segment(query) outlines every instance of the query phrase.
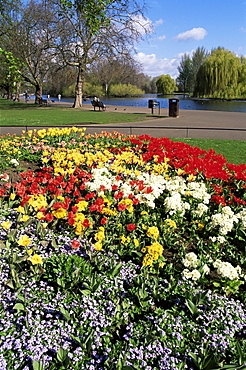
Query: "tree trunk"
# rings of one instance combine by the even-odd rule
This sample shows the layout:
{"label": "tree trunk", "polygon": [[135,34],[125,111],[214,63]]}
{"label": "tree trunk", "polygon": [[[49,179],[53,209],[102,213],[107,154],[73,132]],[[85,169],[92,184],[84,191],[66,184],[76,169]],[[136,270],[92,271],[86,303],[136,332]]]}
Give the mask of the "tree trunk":
{"label": "tree trunk", "polygon": [[73,106],[73,108],[78,108],[82,107],[83,89],[84,78],[84,74],[83,67],[82,69],[80,65],[78,68],[78,72],[76,84],[75,93],[75,100]]}
{"label": "tree trunk", "polygon": [[42,100],[42,87],[41,85],[37,83],[35,86],[35,104],[39,104],[40,100],[41,98]]}

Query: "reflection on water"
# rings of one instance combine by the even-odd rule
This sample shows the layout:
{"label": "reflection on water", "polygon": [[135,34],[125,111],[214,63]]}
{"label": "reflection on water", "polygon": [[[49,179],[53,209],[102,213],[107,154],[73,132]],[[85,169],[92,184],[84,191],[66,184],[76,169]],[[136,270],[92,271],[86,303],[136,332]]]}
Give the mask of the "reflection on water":
{"label": "reflection on water", "polygon": [[[198,100],[194,100],[188,97],[184,97],[183,95],[167,96],[162,96],[154,94],[144,95],[145,96],[134,98],[109,98],[111,99],[104,98],[100,99],[107,105],[125,106],[140,107],[148,107],[148,100],[152,99],[156,99],[160,104],[160,108],[168,108],[169,104],[169,99],[171,98],[180,99],[179,105],[180,109],[197,110],[227,111],[234,112],[246,112],[246,101],[224,101]],[[68,102],[72,102],[75,100],[71,98],[65,98],[61,101]],[[91,104],[91,99],[88,101],[83,102],[83,104]],[[50,98],[53,100],[58,100],[55,98]]]}

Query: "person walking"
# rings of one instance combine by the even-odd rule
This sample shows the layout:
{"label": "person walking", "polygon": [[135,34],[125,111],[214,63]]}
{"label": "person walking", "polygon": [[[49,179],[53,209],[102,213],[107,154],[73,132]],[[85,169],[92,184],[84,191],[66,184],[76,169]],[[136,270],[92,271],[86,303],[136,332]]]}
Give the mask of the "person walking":
{"label": "person walking", "polygon": [[61,99],[61,94],[58,94],[58,100],[60,103]]}

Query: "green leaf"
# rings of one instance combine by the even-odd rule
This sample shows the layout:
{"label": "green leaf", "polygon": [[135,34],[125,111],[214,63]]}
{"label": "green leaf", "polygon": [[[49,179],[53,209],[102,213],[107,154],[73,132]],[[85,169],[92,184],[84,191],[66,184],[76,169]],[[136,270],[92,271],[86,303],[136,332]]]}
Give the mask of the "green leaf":
{"label": "green leaf", "polygon": [[187,299],[186,300],[186,305],[190,311],[193,315],[197,315],[198,313],[198,308],[196,306],[191,300]]}
{"label": "green leaf", "polygon": [[66,360],[68,353],[68,351],[61,348],[60,348],[57,353],[57,358],[59,362],[64,362]]}
{"label": "green leaf", "polygon": [[25,311],[25,308],[23,304],[21,303],[16,303],[13,308],[17,310],[18,311]]}
{"label": "green leaf", "polygon": [[38,361],[33,360],[35,361],[32,362],[33,370],[44,370],[44,368],[42,364]]}

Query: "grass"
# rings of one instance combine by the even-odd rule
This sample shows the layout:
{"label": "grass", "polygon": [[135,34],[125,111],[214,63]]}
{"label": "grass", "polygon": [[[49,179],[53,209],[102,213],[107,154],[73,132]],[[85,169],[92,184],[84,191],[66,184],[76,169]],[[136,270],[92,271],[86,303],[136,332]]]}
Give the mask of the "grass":
{"label": "grass", "polygon": [[136,122],[147,118],[152,119],[154,117],[147,114],[123,113],[116,113],[82,110],[60,107],[41,107],[34,104],[19,103],[0,98],[0,126],[44,126],[49,125],[54,126],[82,124],[86,124],[90,123],[97,124],[108,124],[115,123]]}

